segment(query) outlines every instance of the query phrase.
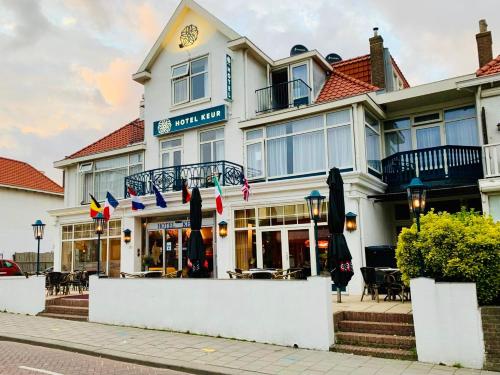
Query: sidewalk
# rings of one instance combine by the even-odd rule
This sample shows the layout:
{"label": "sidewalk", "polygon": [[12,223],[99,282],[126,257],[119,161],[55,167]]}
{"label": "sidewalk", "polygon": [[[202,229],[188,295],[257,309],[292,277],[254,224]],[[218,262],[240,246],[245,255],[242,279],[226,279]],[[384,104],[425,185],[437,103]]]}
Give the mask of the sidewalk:
{"label": "sidewalk", "polygon": [[[404,374],[432,374],[439,375],[458,374],[497,374],[491,372],[433,365],[414,362],[374,358],[337,353],[298,349],[226,339],[160,331],[61,320],[4,313],[0,313],[0,340],[12,340],[36,344],[142,364],[156,366],[202,374],[288,374],[320,375],[329,374],[358,374],[362,375],[383,374],[391,375]],[[247,322],[257,326],[259,322]]]}

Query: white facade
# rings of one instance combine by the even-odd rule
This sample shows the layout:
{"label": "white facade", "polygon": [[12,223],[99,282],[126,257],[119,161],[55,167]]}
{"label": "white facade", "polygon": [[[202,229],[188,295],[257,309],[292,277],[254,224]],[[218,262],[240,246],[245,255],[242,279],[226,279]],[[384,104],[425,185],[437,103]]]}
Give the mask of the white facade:
{"label": "white facade", "polygon": [[48,214],[48,210],[60,207],[63,208],[63,198],[62,194],[58,194],[10,187],[0,187],[0,201],[7,214],[0,217],[0,224],[2,228],[7,228],[9,229],[0,231],[0,251],[5,259],[11,259],[14,252],[29,252],[37,250],[37,244],[34,238],[33,230],[31,224],[39,219],[46,224],[44,236],[40,243],[40,252],[49,252],[54,251],[57,238],[54,223],[54,219]]}
{"label": "white facade", "polygon": [[[481,97],[472,90],[460,89],[464,82],[475,82],[471,75],[396,91],[383,90],[346,97],[326,103],[316,103],[317,96],[333,68],[316,50],[274,61],[247,39],[239,35],[194,2],[183,0],[133,78],[144,85],[144,143],[77,159],[66,159],[55,163],[65,170],[65,207],[50,213],[56,218],[57,238],[55,268],[76,269],[88,255],[87,249],[96,241],[89,225],[88,205],[80,204],[87,194],[83,184],[82,165],[90,161],[96,163],[125,155],[142,154],[142,171],[159,170],[174,172],[173,164],[186,172],[195,167],[202,194],[206,244],[213,254],[212,277],[227,278],[228,269],[257,267],[295,268],[298,264],[316,274],[316,263],[313,225],[303,211],[304,199],[315,188],[328,197],[326,180],[329,168],[336,166],[341,169],[344,182],[346,212],[357,213],[357,230],[344,233],[352,255],[355,273],[347,292],[361,294],[363,282],[358,268],[368,265],[364,248],[371,246],[394,245],[398,228],[411,223],[403,189],[390,191],[381,160],[397,152],[410,152],[434,146],[443,155],[447,147],[472,147],[477,153],[484,142],[481,131],[480,106],[497,107],[498,96]],[[163,195],[168,205],[164,210],[155,205],[155,195],[149,194],[142,197],[146,210],[132,212],[129,199],[119,199],[120,205],[113,215],[117,225],[106,234],[104,263],[109,271],[118,264],[121,272],[141,271],[144,255],[154,255],[162,270],[181,270],[187,261],[182,256],[189,230],[182,227],[189,214],[189,205],[181,203],[181,192],[169,187]],[[224,206],[223,216],[215,213],[214,187],[204,187],[206,172],[199,172],[200,164],[214,162],[220,169],[223,161],[240,165],[251,186],[250,201],[243,201],[240,184],[234,182],[222,187]],[[306,103],[294,103],[289,108],[260,111],[268,103],[257,93],[272,85],[287,84],[287,100],[304,99],[303,86],[286,83],[301,78],[310,88]],[[430,205],[449,207],[449,202],[481,206],[476,179],[476,188],[463,188],[431,197]],[[225,105],[226,117],[216,122],[194,120],[197,111],[207,111]],[[452,176],[454,164],[426,169],[420,164],[421,177],[429,170]],[[184,45],[180,34],[195,25],[197,38],[192,44]],[[326,215],[320,222],[319,248],[325,244]],[[228,223],[228,237],[219,237],[217,225],[222,219]],[[175,118],[184,115],[189,118],[181,131],[175,131]],[[487,112],[487,124],[498,122],[498,108]],[[131,229],[131,243],[124,242],[120,232]],[[488,137],[498,142],[498,133],[491,130]],[[276,91],[268,91],[268,101],[275,100]],[[227,58],[231,57],[231,76],[228,76]],[[154,182],[162,185],[167,177],[160,177]],[[482,163],[475,157],[475,167]],[[161,119],[162,135],[158,136]],[[279,79],[279,72],[287,69]]]}

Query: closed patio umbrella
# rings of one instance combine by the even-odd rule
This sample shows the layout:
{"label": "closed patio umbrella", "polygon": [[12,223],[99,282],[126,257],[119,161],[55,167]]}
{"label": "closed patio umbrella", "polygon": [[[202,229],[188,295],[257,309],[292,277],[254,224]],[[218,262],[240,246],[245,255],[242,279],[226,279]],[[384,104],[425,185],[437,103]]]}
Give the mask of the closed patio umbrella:
{"label": "closed patio umbrella", "polygon": [[205,259],[205,249],[201,235],[202,213],[202,199],[198,187],[193,187],[190,203],[190,221],[191,231],[187,246],[187,255],[192,264],[191,275],[193,277],[204,277],[205,274],[202,269]]}
{"label": "closed patio umbrella", "polygon": [[331,273],[332,280],[334,281],[337,288],[337,301],[341,303],[340,287],[346,287],[353,275],[353,271],[350,252],[343,233],[344,229],[345,217],[344,187],[342,178],[338,168],[331,168],[327,182],[329,189],[328,224],[330,234],[329,236],[328,259],[328,268]]}

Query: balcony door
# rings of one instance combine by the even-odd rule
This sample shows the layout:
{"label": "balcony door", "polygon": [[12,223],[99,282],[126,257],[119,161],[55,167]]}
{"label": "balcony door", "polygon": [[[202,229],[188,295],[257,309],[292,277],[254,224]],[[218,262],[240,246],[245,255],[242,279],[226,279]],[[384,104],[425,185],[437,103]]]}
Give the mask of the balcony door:
{"label": "balcony door", "polygon": [[169,167],[180,166],[182,163],[182,138],[177,138],[175,139],[166,140],[161,142],[161,164],[163,168]]}
{"label": "balcony door", "polygon": [[274,110],[279,109],[288,108],[289,104],[288,78],[288,67],[283,69],[276,70],[271,73],[272,86],[271,99],[272,104],[270,109]]}
{"label": "balcony door", "polygon": [[426,180],[440,179],[445,178],[447,172],[446,169],[446,155],[442,149],[435,149],[444,144],[443,139],[442,128],[440,124],[431,124],[429,125],[414,127],[414,141],[415,139],[417,153],[415,163],[419,178]]}

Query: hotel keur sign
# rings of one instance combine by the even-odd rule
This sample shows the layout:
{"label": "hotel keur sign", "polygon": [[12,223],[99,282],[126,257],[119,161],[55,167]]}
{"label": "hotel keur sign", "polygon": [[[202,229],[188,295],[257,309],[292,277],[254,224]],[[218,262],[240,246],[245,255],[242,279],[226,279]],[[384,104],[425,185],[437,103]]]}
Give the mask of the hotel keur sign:
{"label": "hotel keur sign", "polygon": [[193,128],[221,122],[227,120],[227,110],[226,105],[221,105],[213,107],[169,118],[153,122],[153,132],[154,136],[161,136]]}

